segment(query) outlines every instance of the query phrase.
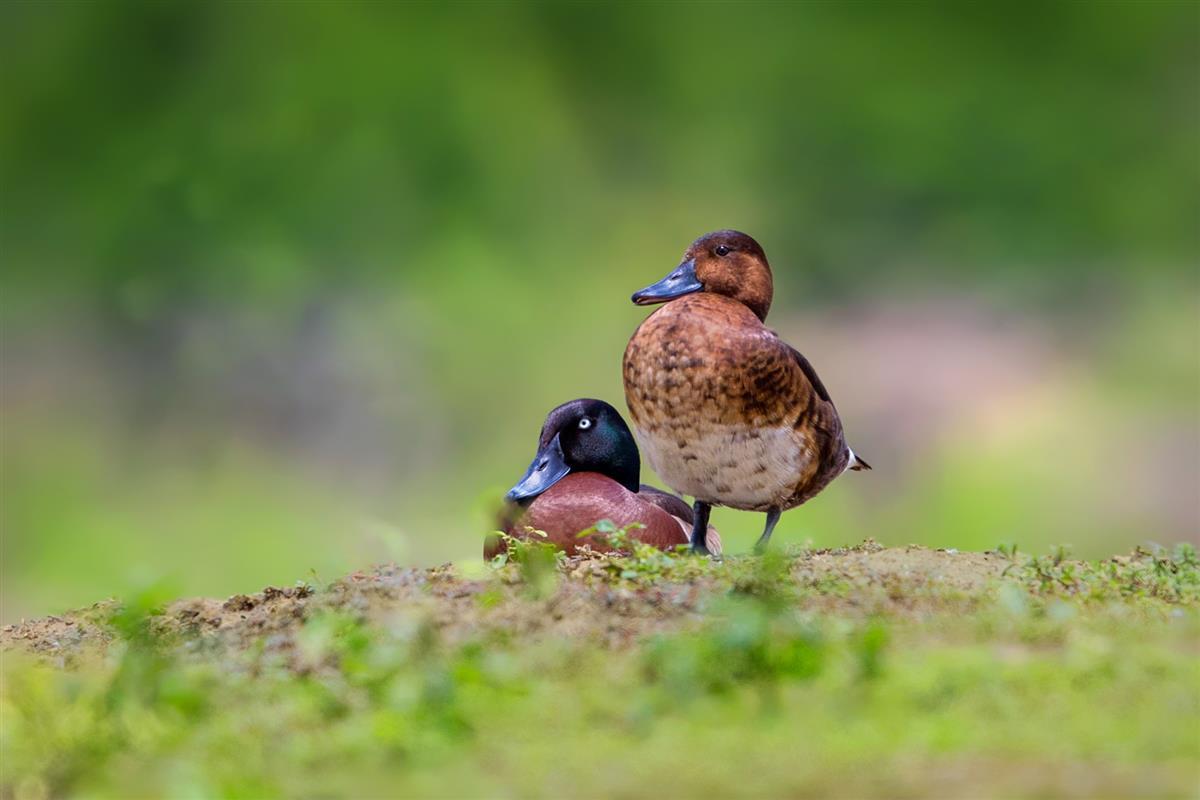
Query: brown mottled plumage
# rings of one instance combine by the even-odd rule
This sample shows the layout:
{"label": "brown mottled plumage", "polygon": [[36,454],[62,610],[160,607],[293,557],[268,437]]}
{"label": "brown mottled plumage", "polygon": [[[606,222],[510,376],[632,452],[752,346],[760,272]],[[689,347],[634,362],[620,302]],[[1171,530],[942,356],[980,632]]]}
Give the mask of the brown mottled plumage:
{"label": "brown mottled plumage", "polygon": [[670,487],[697,500],[698,517],[707,518],[709,505],[768,512],[768,524],[760,543],[764,546],[780,513],[812,498],[846,469],[870,469],[847,448],[837,410],[810,362],[763,325],[772,300],[773,282],[765,254],[752,237],[733,231],[721,231],[699,238],[685,254],[682,264],[662,281],[633,296],[639,304],[670,300],[642,323],[629,342],[623,361],[625,394],[631,418],[647,460]]}

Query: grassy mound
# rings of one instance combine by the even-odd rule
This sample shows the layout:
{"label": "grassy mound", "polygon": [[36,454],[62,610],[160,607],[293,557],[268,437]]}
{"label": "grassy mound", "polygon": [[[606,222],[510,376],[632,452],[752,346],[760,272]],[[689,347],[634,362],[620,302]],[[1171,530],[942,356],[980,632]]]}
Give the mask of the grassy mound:
{"label": "grassy mound", "polygon": [[1184,796],[1194,789],[1200,758],[1200,567],[1191,547],[1087,563],[1051,556],[882,548],[869,541],[856,548],[704,561],[642,549],[625,556],[591,554],[567,560],[536,545],[513,548],[511,562],[469,574],[450,566],[425,571],[390,566],[348,576],[320,589],[304,584],[225,599],[166,602],[153,594],[4,628],[0,718],[4,797],[37,798],[69,795],[270,796],[996,796]]}

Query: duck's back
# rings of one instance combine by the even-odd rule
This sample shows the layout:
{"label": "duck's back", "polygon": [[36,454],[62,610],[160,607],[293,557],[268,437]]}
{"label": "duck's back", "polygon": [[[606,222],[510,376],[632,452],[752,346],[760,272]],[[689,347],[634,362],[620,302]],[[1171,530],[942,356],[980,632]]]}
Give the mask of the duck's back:
{"label": "duck's back", "polygon": [[750,309],[736,300],[710,293],[694,293],[669,302],[645,319],[626,347],[623,369],[627,403],[647,461],[672,489],[712,504],[751,510],[794,507],[818,492],[845,468],[849,458],[836,410],[808,361],[766,328]]}

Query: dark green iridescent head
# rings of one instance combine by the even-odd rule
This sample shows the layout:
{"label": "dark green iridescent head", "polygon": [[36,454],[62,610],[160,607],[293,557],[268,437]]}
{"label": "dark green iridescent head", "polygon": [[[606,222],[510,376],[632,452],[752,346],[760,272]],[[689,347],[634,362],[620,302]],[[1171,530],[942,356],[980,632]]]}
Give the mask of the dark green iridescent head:
{"label": "dark green iridescent head", "polygon": [[548,415],[542,429],[537,453],[525,475],[506,495],[507,500],[528,503],[571,472],[594,472],[610,477],[632,492],[638,492],[640,481],[640,459],[635,441],[629,428],[617,410],[606,402],[594,399],[577,399],[556,407]]}

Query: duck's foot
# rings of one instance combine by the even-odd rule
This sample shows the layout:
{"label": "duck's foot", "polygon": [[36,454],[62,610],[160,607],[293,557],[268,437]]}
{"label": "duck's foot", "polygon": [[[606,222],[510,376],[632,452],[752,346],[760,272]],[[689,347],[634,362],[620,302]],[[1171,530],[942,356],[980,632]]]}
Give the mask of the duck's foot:
{"label": "duck's foot", "polygon": [[781,510],[777,508],[772,508],[767,511],[767,518],[764,530],[756,544],[754,550],[755,554],[760,555],[766,551],[770,538],[777,523],[781,515]]}
{"label": "duck's foot", "polygon": [[693,527],[690,534],[691,554],[699,556],[706,556],[711,554],[706,543],[709,518],[711,509],[710,505],[697,500],[694,504],[694,514]]}

